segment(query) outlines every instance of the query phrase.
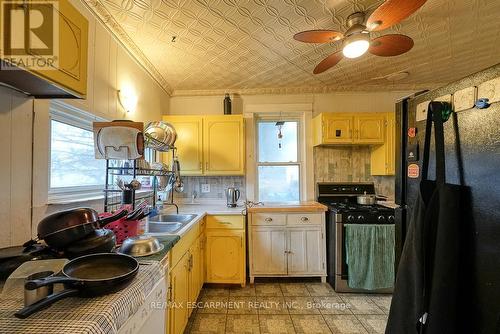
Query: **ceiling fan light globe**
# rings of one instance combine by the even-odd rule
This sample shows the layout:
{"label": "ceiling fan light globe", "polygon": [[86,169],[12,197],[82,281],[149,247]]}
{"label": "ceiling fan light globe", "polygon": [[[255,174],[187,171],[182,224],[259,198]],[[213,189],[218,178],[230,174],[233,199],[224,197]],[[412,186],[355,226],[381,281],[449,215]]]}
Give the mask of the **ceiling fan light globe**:
{"label": "ceiling fan light globe", "polygon": [[370,45],[369,41],[365,39],[355,39],[357,40],[350,41],[346,41],[346,42],[343,47],[342,51],[344,56],[348,58],[357,58],[363,55],[368,49]]}

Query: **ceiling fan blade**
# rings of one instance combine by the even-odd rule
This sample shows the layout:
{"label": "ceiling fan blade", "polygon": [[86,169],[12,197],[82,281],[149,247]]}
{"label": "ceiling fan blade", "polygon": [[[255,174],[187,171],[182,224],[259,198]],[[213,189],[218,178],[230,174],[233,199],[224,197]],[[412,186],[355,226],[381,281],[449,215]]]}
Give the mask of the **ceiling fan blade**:
{"label": "ceiling fan blade", "polygon": [[303,31],[298,33],[294,35],[294,39],[302,42],[309,43],[324,43],[333,42],[342,39],[344,35],[340,32],[332,30],[310,30],[308,31]]}
{"label": "ceiling fan blade", "polygon": [[315,68],[313,72],[315,74],[319,74],[329,69],[334,66],[342,60],[343,56],[342,51],[338,51],[338,52],[332,54],[327,57],[320,62]]}
{"label": "ceiling fan blade", "polygon": [[382,4],[368,18],[366,26],[372,31],[379,31],[390,27],[400,22],[418,10],[428,0],[387,0]]}
{"label": "ceiling fan blade", "polygon": [[389,34],[377,38],[372,41],[369,48],[369,52],[377,56],[387,57],[400,55],[407,52],[412,49],[414,44],[413,40],[409,37],[404,35],[398,34]]}

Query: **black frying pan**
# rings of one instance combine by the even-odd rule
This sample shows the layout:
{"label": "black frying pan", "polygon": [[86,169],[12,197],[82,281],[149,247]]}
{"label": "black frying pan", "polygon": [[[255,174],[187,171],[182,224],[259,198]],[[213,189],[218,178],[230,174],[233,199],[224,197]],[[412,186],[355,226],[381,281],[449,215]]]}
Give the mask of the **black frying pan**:
{"label": "black frying pan", "polygon": [[79,257],[85,255],[99,253],[109,253],[115,248],[116,244],[116,237],[112,230],[105,229],[96,229],[84,238],[77,241],[69,245],[64,249],[64,253],[67,257],[71,259]]}
{"label": "black frying pan", "polygon": [[[104,218],[100,218],[95,210],[88,208],[77,208],[69,210],[63,211],[52,214],[44,218],[37,226],[37,234],[39,239],[43,239],[49,246],[58,249],[62,249],[76,241],[81,239],[93,232],[95,230],[102,227],[107,224],[124,217],[129,213],[125,210],[122,210],[109,217]],[[24,245],[27,246],[35,241],[29,241]]]}
{"label": "black frying pan", "polygon": [[36,312],[45,308],[57,301],[70,296],[90,297],[108,294],[118,291],[128,286],[137,273],[139,268],[139,264],[136,259],[130,256],[122,254],[105,253],[103,254],[93,254],[79,257],[67,263],[58,275],[42,279],[25,282],[25,289],[29,290],[33,290],[46,285],[58,283],[63,283],[66,289],[54,294],[50,295],[39,301],[18,311],[15,316],[19,318],[25,318]]}

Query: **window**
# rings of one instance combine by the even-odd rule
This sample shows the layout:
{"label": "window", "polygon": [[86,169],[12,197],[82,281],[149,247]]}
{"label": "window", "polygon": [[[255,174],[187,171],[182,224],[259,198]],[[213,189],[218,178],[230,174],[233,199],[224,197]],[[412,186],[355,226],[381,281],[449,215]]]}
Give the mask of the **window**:
{"label": "window", "polygon": [[98,196],[102,196],[102,190],[105,183],[105,172],[106,164],[105,160],[96,160],[94,154],[94,144],[92,126],[92,121],[99,120],[94,116],[59,102],[53,102],[50,111],[50,146],[49,187],[49,202],[54,203],[87,199]]}
{"label": "window", "polygon": [[270,202],[300,201],[300,172],[301,166],[299,156],[299,128],[300,124],[298,120],[259,120],[257,123],[257,144],[258,148],[257,167],[257,192],[259,201]]}

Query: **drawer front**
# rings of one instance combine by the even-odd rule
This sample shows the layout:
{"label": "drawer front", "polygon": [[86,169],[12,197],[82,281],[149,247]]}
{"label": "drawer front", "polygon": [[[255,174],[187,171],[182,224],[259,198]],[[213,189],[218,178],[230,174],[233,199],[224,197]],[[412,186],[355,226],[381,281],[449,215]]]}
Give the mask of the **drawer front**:
{"label": "drawer front", "polygon": [[253,213],[252,216],[252,225],[259,226],[281,226],[286,225],[286,215],[284,214],[266,213]]}
{"label": "drawer front", "polygon": [[288,214],[287,217],[287,225],[296,225],[294,226],[301,225],[301,226],[308,225],[321,225],[323,221],[322,218],[325,215],[321,213],[300,213],[296,214]]}
{"label": "drawer front", "polygon": [[244,229],[244,217],[239,215],[211,215],[206,217],[206,229]]}

